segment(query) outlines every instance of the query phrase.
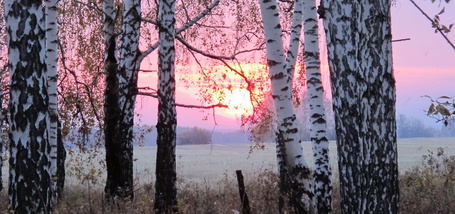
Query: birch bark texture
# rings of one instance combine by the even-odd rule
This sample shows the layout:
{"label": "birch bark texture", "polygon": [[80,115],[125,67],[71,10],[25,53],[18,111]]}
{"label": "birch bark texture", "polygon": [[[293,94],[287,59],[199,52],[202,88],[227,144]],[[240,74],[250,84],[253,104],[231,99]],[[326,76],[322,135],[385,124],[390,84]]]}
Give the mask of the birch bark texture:
{"label": "birch bark texture", "polygon": [[343,1],[337,1],[323,0],[322,5],[319,12],[324,21],[327,40],[329,63],[331,74],[334,113],[335,115],[338,151],[338,166],[340,174],[341,205],[343,213],[398,213],[398,202],[399,198],[395,109],[395,82],[392,69],[392,58],[390,12],[391,0]]}
{"label": "birch bark texture", "polygon": [[141,54],[139,50],[140,27],[141,15],[141,6],[140,0],[125,0],[123,6],[122,41],[120,49],[120,58],[119,71],[117,76],[119,87],[119,96],[118,105],[120,108],[119,128],[120,134],[120,155],[121,173],[123,180],[120,184],[124,193],[124,197],[133,197],[133,143],[134,113],[137,90],[137,81],[140,62],[139,57]]}
{"label": "birch bark texture", "polygon": [[310,140],[312,144],[314,168],[313,167],[315,201],[316,207],[318,213],[330,213],[332,210],[332,199],[331,166],[329,160],[329,142],[327,136],[327,125],[324,104],[324,90],[322,82],[319,42],[319,26],[317,17],[316,0],[303,0],[304,34],[304,58],[307,82],[310,126]]}
{"label": "birch bark texture", "polygon": [[51,185],[52,174],[50,170],[51,157],[47,129],[47,117],[49,105],[49,99],[47,89],[47,80],[45,58],[45,34],[44,17],[42,1],[29,1],[5,0],[6,24],[8,35],[8,51],[10,75],[11,79],[10,86],[10,151],[9,192],[10,210],[16,213],[48,213],[52,211],[52,205],[51,201],[53,189]]}
{"label": "birch bark texture", "polygon": [[[274,103],[276,114],[277,126],[276,135],[277,157],[282,191],[287,194],[290,194],[290,204],[296,213],[308,213],[312,212],[313,206],[312,200],[313,196],[310,171],[304,157],[295,114],[292,102],[292,79],[294,70],[295,58],[297,52],[287,54],[287,59],[285,59],[283,46],[282,31],[279,18],[278,8],[276,0],[259,0],[266,42],[267,58],[267,62],[269,69],[272,88],[272,96]],[[301,3],[296,0],[294,16],[300,16],[300,18],[293,19],[293,31],[290,50],[298,50],[298,43],[294,42],[299,40],[302,21]],[[296,47],[291,45],[297,45],[297,49]]]}
{"label": "birch bark texture", "polygon": [[177,206],[176,171],[176,161],[175,156],[177,116],[176,118],[175,94],[176,85],[175,76],[175,0],[159,0],[159,7],[158,21],[159,35],[158,64],[158,119],[156,127],[158,135],[157,140],[156,170],[155,197],[155,207],[156,213],[173,213],[177,212]]}
{"label": "birch bark texture", "polygon": [[110,0],[103,2],[103,8],[105,12],[104,23],[106,54],[105,59],[106,73],[105,106],[105,130],[107,177],[105,192],[107,198],[133,198],[134,194],[133,185],[133,143],[134,111],[137,88],[137,78],[140,62],[139,57],[141,54],[139,50],[140,24],[141,7],[139,0],[125,0],[123,3],[122,27],[120,53],[120,61],[117,60],[117,39],[115,33],[115,18],[114,2]]}
{"label": "birch bark texture", "polygon": [[104,59],[106,75],[104,97],[104,133],[105,137],[106,159],[107,176],[105,190],[105,197],[108,199],[113,199],[123,197],[125,192],[123,178],[123,172],[121,160],[123,153],[121,149],[119,125],[120,116],[118,75],[117,77],[118,70],[117,39],[115,33],[115,24],[116,16],[114,0],[103,0],[103,25],[105,49],[105,59]]}
{"label": "birch bark texture", "polygon": [[45,35],[45,60],[47,68],[47,84],[49,100],[48,124],[48,136],[50,148],[50,156],[51,160],[50,167],[50,171],[52,178],[52,186],[53,192],[52,203],[57,203],[59,196],[59,184],[65,181],[59,180],[62,178],[58,173],[58,166],[57,162],[62,159],[58,159],[58,92],[58,84],[57,86],[58,76],[57,68],[58,60],[58,33],[57,18],[58,0],[45,0],[45,28],[46,26]]}

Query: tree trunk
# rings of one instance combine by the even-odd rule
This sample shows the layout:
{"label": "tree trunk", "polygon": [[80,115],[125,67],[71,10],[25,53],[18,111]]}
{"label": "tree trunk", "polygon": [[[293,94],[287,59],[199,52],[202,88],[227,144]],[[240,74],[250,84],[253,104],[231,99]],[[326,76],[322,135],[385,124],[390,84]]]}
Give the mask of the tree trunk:
{"label": "tree trunk", "polygon": [[48,83],[49,107],[48,136],[51,149],[50,153],[51,161],[50,172],[52,176],[52,182],[53,180],[52,188],[54,192],[53,195],[52,202],[56,203],[59,199],[61,193],[58,190],[58,183],[60,183],[57,173],[58,151],[58,98],[57,85],[58,75],[57,71],[58,55],[58,37],[57,14],[57,8],[58,0],[45,0],[45,21],[46,27],[45,36],[46,40],[45,47],[45,58],[47,67]]}
{"label": "tree trunk", "polygon": [[10,91],[10,156],[9,191],[10,209],[17,213],[48,213],[52,211],[52,175],[50,171],[51,158],[49,153],[51,149],[47,134],[47,116],[49,107],[48,100],[46,67],[45,60],[45,46],[44,15],[41,1],[26,2],[14,0],[5,1],[6,23],[9,39],[9,64],[11,80]]}
{"label": "tree trunk", "polygon": [[57,202],[58,202],[62,199],[63,195],[63,191],[65,182],[65,170],[66,154],[66,150],[64,146],[61,130],[61,124],[59,119],[58,123],[57,136],[57,186],[57,190],[56,190],[58,195]]}
{"label": "tree trunk", "polygon": [[[281,26],[279,20],[277,4],[276,0],[261,0],[260,5],[263,22],[266,41],[267,57],[272,87],[272,96],[274,101],[277,120],[277,132],[276,136],[278,165],[282,185],[281,186],[282,191],[287,194],[290,193],[290,203],[296,213],[307,213],[312,212],[312,199],[313,195],[311,187],[310,171],[307,164],[304,159],[303,152],[297,126],[296,116],[294,112],[292,101],[292,79],[294,66],[286,66],[284,54]],[[296,5],[302,5],[297,2]],[[298,15],[300,13],[293,13]]]}
{"label": "tree trunk", "polygon": [[[3,166],[3,145],[4,143],[3,138],[0,138],[0,193],[3,189],[3,181],[2,176],[3,176],[2,172]],[[3,112],[2,114],[3,109],[4,108],[0,107],[0,127],[3,127],[3,121],[4,123],[3,116]],[[2,97],[0,97],[0,103],[4,102],[3,101]],[[2,93],[4,92],[2,91],[1,91]]]}
{"label": "tree trunk", "polygon": [[156,182],[155,205],[156,213],[170,213],[177,212],[176,168],[175,152],[176,140],[176,128],[177,124],[175,104],[175,48],[174,44],[175,32],[175,0],[161,0],[159,4],[159,39],[158,74],[158,121],[156,126],[158,135],[157,141],[156,172]]}
{"label": "tree trunk", "polygon": [[118,180],[116,189],[120,190],[120,196],[124,198],[128,197],[133,199],[133,138],[135,100],[137,91],[137,77],[140,63],[138,59],[140,55],[139,47],[140,25],[140,17],[141,13],[139,0],[124,0],[122,35],[122,43],[120,49],[120,59],[119,70],[117,76],[119,86],[118,101],[118,105],[120,109],[120,115],[118,123],[120,141],[117,144],[119,153],[114,155],[120,165],[120,173],[115,175]]}
{"label": "tree trunk", "polygon": [[104,22],[104,26],[103,26],[105,42],[105,70],[106,72],[104,112],[104,132],[105,138],[106,158],[107,176],[105,190],[105,197],[108,199],[112,199],[120,197],[124,194],[124,190],[122,187],[125,185],[123,181],[122,167],[123,167],[121,160],[122,154],[121,138],[119,128],[120,109],[118,99],[119,101],[119,86],[117,72],[118,74],[117,49],[116,51],[117,45],[115,31],[115,8],[113,0],[103,0]]}
{"label": "tree trunk", "polygon": [[314,173],[314,189],[316,208],[319,213],[330,213],[332,210],[332,195],[331,172],[331,166],[329,160],[329,142],[327,136],[327,126],[324,105],[324,92],[321,75],[320,64],[319,38],[318,33],[319,30],[317,18],[316,5],[316,0],[304,0],[303,8],[304,26],[304,58],[305,62],[308,92],[308,97],[310,120],[310,138],[313,147]]}
{"label": "tree trunk", "polygon": [[341,197],[343,213],[398,213],[398,202],[399,198],[396,133],[395,110],[395,82],[392,70],[392,57],[390,15],[390,0],[348,1],[332,1],[324,0],[319,13],[324,19],[327,41],[332,84],[333,102],[336,124]]}

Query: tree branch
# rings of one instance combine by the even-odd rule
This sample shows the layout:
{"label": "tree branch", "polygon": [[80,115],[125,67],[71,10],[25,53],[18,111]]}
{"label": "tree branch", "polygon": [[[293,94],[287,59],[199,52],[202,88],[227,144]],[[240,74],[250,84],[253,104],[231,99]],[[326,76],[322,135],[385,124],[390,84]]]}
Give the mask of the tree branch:
{"label": "tree branch", "polygon": [[184,31],[192,26],[198,21],[204,17],[215,7],[219,4],[220,0],[216,0],[203,11],[197,16],[186,24],[180,28],[176,30],[176,34],[178,34]]}
{"label": "tree branch", "polygon": [[397,42],[408,41],[411,39],[409,38],[405,38],[403,39],[399,39],[393,40],[390,42]]}
{"label": "tree branch", "polygon": [[[216,0],[197,16],[179,29],[176,29],[176,35],[177,35],[182,32],[194,25],[198,21],[204,17],[215,7],[219,4],[220,0]],[[159,43],[157,42],[151,46],[145,51],[140,54],[140,55],[138,59],[141,63],[143,59],[151,53],[158,47]],[[142,17],[141,20],[148,23],[158,26],[158,22],[154,20]]]}
{"label": "tree branch", "polygon": [[[219,103],[217,104],[209,105],[205,106],[201,105],[197,105],[181,104],[177,103],[175,104],[177,107],[192,108],[204,109],[221,108],[228,108],[228,106],[224,104]],[[153,93],[141,92],[137,92],[137,95],[147,96],[152,97],[157,99],[158,97],[157,95]]]}
{"label": "tree branch", "polygon": [[414,1],[415,0],[410,0],[413,5],[429,20],[436,29],[444,38],[450,45],[455,51],[455,46],[450,40],[444,33],[437,23],[426,14]]}

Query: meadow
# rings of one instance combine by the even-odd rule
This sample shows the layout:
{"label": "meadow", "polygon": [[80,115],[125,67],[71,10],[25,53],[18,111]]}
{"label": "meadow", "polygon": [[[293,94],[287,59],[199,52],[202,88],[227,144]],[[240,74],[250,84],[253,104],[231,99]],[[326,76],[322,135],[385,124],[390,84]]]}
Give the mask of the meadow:
{"label": "meadow", "polygon": [[[276,202],[279,194],[278,187],[278,180],[275,174],[276,169],[275,146],[271,143],[261,144],[261,149],[254,148],[249,144],[225,144],[177,146],[177,169],[179,197],[179,206],[181,213],[229,213],[233,210],[240,210],[240,206],[235,171],[242,170],[250,199],[253,213],[276,213]],[[455,138],[410,138],[398,140],[399,164],[399,169],[401,177],[402,213],[423,213],[436,212],[436,207],[444,207],[439,213],[449,213],[455,210],[455,205],[451,205],[451,198],[455,197],[455,157],[450,163],[450,156],[455,155]],[[103,188],[105,176],[102,160],[104,156],[102,150],[92,151],[88,153],[73,151],[68,153],[67,174],[65,196],[56,213],[153,213],[154,171],[155,167],[156,147],[152,146],[145,147],[134,147],[136,196],[134,201],[122,206],[108,206],[103,203]],[[330,156],[334,173],[335,185],[334,193],[335,197],[334,210],[338,212],[338,205],[336,153],[336,147],[335,142],[330,142]],[[308,163],[312,166],[310,142],[304,142],[303,145]],[[5,190],[1,196],[0,210],[6,210]],[[453,166],[453,171],[447,172],[445,164]],[[438,156],[438,148],[442,148],[444,155]],[[4,182],[6,180],[6,167],[3,167]],[[433,197],[444,197],[435,202]],[[441,163],[437,166],[435,160]]]}
{"label": "meadow", "polygon": [[[252,148],[253,145],[248,144],[206,145],[177,146],[177,169],[179,178],[187,181],[218,180],[228,177],[234,176],[236,170],[242,170],[246,177],[253,176],[263,171],[276,170],[275,144],[271,143],[264,143],[262,149]],[[398,140],[399,171],[402,173],[421,163],[422,159],[422,155],[428,154],[428,151],[435,151],[440,147],[444,149],[447,154],[455,155],[455,138],[406,138]],[[140,148],[136,148],[134,154],[136,159],[135,166],[138,175],[154,176],[146,174],[155,168],[156,147],[144,147]],[[330,157],[335,174],[337,170],[336,159],[336,142],[330,141]],[[303,146],[307,163],[312,166],[311,142],[303,142]]]}

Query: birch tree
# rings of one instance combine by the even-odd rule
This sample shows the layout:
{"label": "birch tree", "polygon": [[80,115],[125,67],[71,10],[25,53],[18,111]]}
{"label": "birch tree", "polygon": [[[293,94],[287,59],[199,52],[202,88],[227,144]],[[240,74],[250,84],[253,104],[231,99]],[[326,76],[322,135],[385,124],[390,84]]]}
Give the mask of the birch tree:
{"label": "birch tree", "polygon": [[48,213],[52,211],[52,205],[51,201],[53,189],[51,185],[52,174],[49,168],[51,160],[49,153],[50,147],[47,134],[47,115],[49,107],[47,88],[47,80],[45,58],[45,31],[42,1],[26,2],[9,0],[5,2],[6,20],[8,32],[8,41],[9,49],[8,53],[10,74],[11,78],[10,93],[10,154],[9,193],[10,209],[17,213]]}
{"label": "birch tree", "polygon": [[[7,72],[7,66],[8,61],[6,56],[3,56],[8,52],[8,48],[6,42],[6,38],[2,38],[0,41],[0,52],[5,54],[1,56],[0,57],[0,93],[3,95],[0,95],[0,104],[2,104],[5,99],[6,91],[4,90],[5,80],[5,75]],[[1,137],[0,140],[0,193],[3,189],[3,177],[2,170],[4,163],[3,165],[4,143],[3,137]],[[0,35],[6,35],[6,29],[5,22],[1,21],[3,22],[0,22]],[[0,10],[0,20],[5,20],[5,12],[4,10]],[[0,126],[2,127],[5,121],[2,113],[0,116]],[[4,1],[0,0],[0,4],[4,6]],[[3,105],[0,105],[2,110],[3,112]]]}
{"label": "birch tree", "polygon": [[304,55],[308,93],[308,97],[310,126],[310,139],[313,148],[314,176],[314,189],[316,208],[319,213],[330,213],[332,209],[332,195],[331,172],[331,166],[329,162],[329,143],[327,135],[327,125],[324,104],[324,90],[322,81],[320,65],[319,36],[318,37],[319,28],[315,0],[303,0],[304,34]]}
{"label": "birch tree", "polygon": [[105,138],[107,174],[106,188],[105,186],[106,197],[133,198],[133,140],[134,112],[137,82],[137,77],[139,69],[141,53],[139,49],[139,42],[141,15],[141,6],[139,0],[127,0],[123,2],[122,28],[120,52],[120,62],[117,61],[115,26],[115,14],[114,1],[110,0],[103,1],[104,17],[105,45],[106,49],[105,64],[106,71],[105,108]]}
{"label": "birch tree", "polygon": [[[123,8],[121,39],[117,40],[115,30],[115,25],[116,19],[115,15],[114,2],[109,0],[103,2],[104,24],[106,53],[105,60],[106,71],[105,110],[106,161],[108,170],[108,177],[105,190],[107,197],[112,197],[119,196],[123,198],[133,198],[133,137],[135,98],[138,93],[137,80],[141,61],[161,45],[162,40],[149,46],[145,51],[139,51],[140,29],[141,21],[156,25],[164,32],[170,23],[166,20],[167,26],[161,26],[162,22],[153,20],[146,17],[141,17],[141,2],[138,0],[132,0],[124,1]],[[209,13],[219,2],[219,0],[215,0],[212,4],[208,5],[206,9],[176,31],[173,22],[172,26],[173,36],[184,31],[192,26]],[[116,41],[120,41],[120,57],[117,61]],[[168,157],[160,157],[165,159],[156,162],[163,162],[174,161],[175,165],[175,156],[173,160]],[[170,64],[174,67],[174,61],[159,59],[164,64]],[[175,185],[175,180],[173,184],[165,183],[163,187],[167,185]],[[174,100],[174,104],[170,103],[168,107],[176,104]],[[160,100],[159,92],[156,97]],[[170,115],[165,115],[165,117],[173,117]],[[168,144],[166,140],[162,145]],[[160,135],[165,137],[167,133]],[[172,142],[175,148],[175,140]],[[164,71],[169,68],[163,67]],[[172,68],[172,73],[174,73],[174,68]],[[158,133],[160,130],[157,125]],[[175,82],[174,76],[172,82]],[[162,102],[168,102],[163,99]]]}
{"label": "birch tree", "polygon": [[[50,171],[52,178],[52,184],[53,194],[52,203],[56,203],[63,187],[62,184],[64,182],[58,172],[59,171],[57,162],[65,160],[57,157],[63,152],[58,152],[58,90],[57,82],[58,78],[57,68],[58,60],[58,33],[57,18],[58,0],[45,0],[45,23],[46,27],[45,34],[45,59],[47,70],[47,84],[49,100],[48,124],[48,136],[50,148]],[[63,145],[62,144],[59,149],[64,150]]]}
{"label": "birch tree", "polygon": [[[276,114],[277,126],[276,135],[277,153],[279,172],[282,185],[281,189],[286,193],[290,193],[290,203],[296,213],[307,213],[312,212],[313,206],[312,202],[313,194],[311,187],[310,171],[304,158],[297,126],[296,116],[294,112],[292,101],[292,80],[294,69],[293,57],[296,57],[296,52],[287,54],[287,64],[284,54],[282,33],[276,0],[261,0],[260,5],[265,37],[266,38],[267,62],[269,69],[272,88],[272,96],[274,103]],[[295,7],[293,23],[293,29],[297,35],[291,37],[291,42],[295,40],[299,44],[300,33],[302,18],[301,5],[300,1],[295,1]],[[296,29],[294,26],[301,25]],[[293,49],[292,45],[289,49]]]}
{"label": "birch tree", "polygon": [[176,167],[175,156],[177,116],[175,106],[175,39],[175,0],[160,0],[159,7],[158,21],[159,35],[158,66],[158,121],[156,126],[158,135],[157,140],[156,173],[155,194],[155,210],[159,213],[170,213],[177,212],[176,187]]}
{"label": "birch tree", "polygon": [[363,1],[335,1],[323,0],[319,12],[324,21],[327,40],[329,63],[331,75],[334,112],[336,120],[339,177],[340,183],[342,213],[398,213],[398,175],[396,129],[395,114],[395,82],[392,69],[392,57],[390,15],[391,0]]}

